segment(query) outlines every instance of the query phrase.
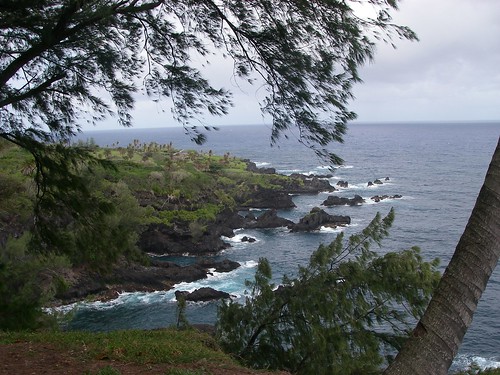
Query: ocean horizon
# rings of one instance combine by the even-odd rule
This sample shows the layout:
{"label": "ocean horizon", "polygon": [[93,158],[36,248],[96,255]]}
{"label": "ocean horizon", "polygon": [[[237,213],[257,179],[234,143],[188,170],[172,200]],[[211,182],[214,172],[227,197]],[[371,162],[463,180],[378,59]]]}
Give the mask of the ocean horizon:
{"label": "ocean horizon", "polygon": [[[480,188],[500,134],[500,121],[431,122],[351,123],[344,144],[334,144],[329,150],[341,156],[346,162],[335,170],[330,182],[333,186],[340,180],[349,181],[349,187],[334,194],[351,198],[355,193],[366,199],[375,194],[401,194],[403,198],[352,207],[328,208],[326,212],[351,216],[352,224],[344,230],[348,234],[360,231],[378,212],[387,213],[393,206],[396,212],[396,219],[389,237],[377,251],[381,252],[402,250],[418,245],[427,260],[437,257],[441,258],[441,271],[445,268],[464,229]],[[233,246],[219,254],[218,258],[239,261],[242,267],[228,274],[214,274],[205,281],[178,284],[173,290],[153,293],[124,293],[116,300],[104,303],[82,304],[77,307],[73,320],[68,325],[68,329],[105,330],[135,328],[149,329],[167,326],[175,319],[175,290],[192,290],[204,286],[210,286],[241,297],[245,292],[244,281],[253,277],[258,259],[265,256],[269,259],[278,283],[282,275],[296,272],[298,265],[307,263],[310,254],[321,243],[330,242],[339,230],[322,230],[317,233],[291,234],[283,229],[238,231],[235,238],[225,239]],[[182,127],[148,128],[135,128],[85,131],[77,136],[76,140],[92,140],[100,146],[124,146],[136,139],[142,142],[171,143],[178,149],[191,149],[223,155],[226,151],[235,156],[249,159],[261,166],[273,167],[280,173],[324,174],[330,167],[309,149],[297,143],[292,132],[274,146],[270,148],[270,127],[265,125],[222,125],[219,131],[206,132],[208,140],[202,147],[191,142]],[[496,269],[481,300],[472,325],[466,335],[459,354],[454,362],[453,369],[462,369],[474,361],[482,367],[500,367],[500,322],[497,318],[500,307],[500,271]],[[317,196],[294,196],[295,209],[279,211],[280,216],[296,221],[314,206],[318,206],[329,194],[321,193]],[[216,316],[216,303],[188,304],[187,315],[191,323],[213,323]],[[372,188],[366,182],[386,176],[391,179],[386,184]],[[242,243],[237,240],[245,235],[257,238],[256,243]],[[193,259],[176,259],[188,263]]]}

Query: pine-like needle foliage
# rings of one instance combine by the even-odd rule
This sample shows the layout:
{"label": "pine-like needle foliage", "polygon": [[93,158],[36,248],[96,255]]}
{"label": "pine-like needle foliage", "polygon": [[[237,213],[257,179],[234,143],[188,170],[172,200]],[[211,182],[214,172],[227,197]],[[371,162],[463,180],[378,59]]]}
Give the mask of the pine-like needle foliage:
{"label": "pine-like needle foliage", "polygon": [[[204,114],[225,115],[233,103],[228,89],[213,86],[204,74],[203,66],[217,60],[213,56],[224,56],[233,61],[233,78],[259,82],[267,93],[261,103],[262,111],[272,117],[272,143],[288,129],[297,129],[299,140],[335,162],[341,161],[324,148],[332,142],[341,141],[347,121],[356,117],[346,106],[352,98],[352,85],[360,80],[358,68],[373,57],[376,39],[388,41],[396,37],[413,40],[417,37],[409,28],[392,24],[390,12],[396,9],[398,1],[376,0],[346,1],[244,0],[6,0],[0,3],[0,136],[40,138],[55,140],[65,139],[79,129],[83,121],[96,123],[110,115],[116,116],[119,123],[125,126],[132,125],[131,113],[138,93],[144,93],[159,104],[159,108],[171,108],[175,118],[182,123],[195,142],[201,143],[206,136],[196,129],[196,121]],[[371,17],[362,17],[366,12],[355,12],[360,5],[373,10]]]}
{"label": "pine-like needle foliage", "polygon": [[254,281],[247,283],[250,291],[244,303],[230,302],[222,305],[219,312],[218,327],[218,336],[224,348],[249,365],[260,368],[284,369],[301,374],[369,374],[376,371],[382,363],[398,350],[410,327],[423,312],[440,277],[437,267],[438,261],[424,262],[417,248],[379,255],[369,249],[373,243],[378,244],[386,236],[395,216],[392,209],[384,219],[379,214],[360,234],[351,236],[346,242],[342,233],[330,245],[322,245],[313,253],[307,266],[299,268],[297,277],[284,277],[281,285],[277,288],[271,282],[271,267],[266,259],[260,260]]}
{"label": "pine-like needle foliage", "polygon": [[[224,116],[232,105],[232,94],[224,87],[215,87],[204,75],[203,67],[217,60],[214,56],[223,56],[233,61],[232,77],[247,81],[258,79],[266,94],[261,104],[262,111],[272,117],[272,144],[290,129],[296,129],[299,141],[314,149],[317,154],[335,164],[341,162],[340,158],[325,148],[333,142],[342,142],[347,122],[356,116],[347,108],[353,83],[360,81],[357,68],[373,57],[375,40],[393,38],[417,39],[412,30],[392,24],[389,12],[397,8],[397,1],[377,0],[354,1],[232,0],[5,0],[0,3],[0,137],[27,149],[35,159],[38,209],[57,196],[63,200],[55,204],[70,205],[70,210],[78,214],[78,201],[67,198],[77,192],[85,197],[89,194],[74,168],[85,161],[96,162],[83,150],[69,150],[64,146],[85,122],[94,124],[113,115],[122,126],[132,126],[132,109],[139,94],[147,96],[163,109],[170,108],[174,118],[182,124],[194,142],[203,143],[206,135],[195,126],[200,121],[207,130],[212,129],[202,119],[204,114]],[[352,9],[361,3],[374,9],[375,16],[363,18]]]}

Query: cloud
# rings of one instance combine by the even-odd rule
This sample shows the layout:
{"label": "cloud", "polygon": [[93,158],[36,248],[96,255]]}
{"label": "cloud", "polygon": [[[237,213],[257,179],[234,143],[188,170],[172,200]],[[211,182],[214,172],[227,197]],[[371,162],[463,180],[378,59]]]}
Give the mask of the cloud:
{"label": "cloud", "polygon": [[[393,13],[394,23],[409,26],[419,35],[420,42],[396,40],[397,50],[385,44],[378,44],[374,62],[362,68],[360,72],[364,83],[356,85],[354,89],[355,98],[349,107],[358,114],[358,121],[439,121],[500,120],[500,21],[500,0],[402,0],[398,12]],[[265,91],[257,85],[250,85],[235,81],[232,72],[232,64],[230,60],[217,59],[213,64],[204,66],[203,70],[215,87],[225,87],[233,92],[235,105],[225,117],[207,117],[205,123],[211,125],[244,124],[260,124],[269,122],[269,118],[263,118],[259,108],[259,100],[265,95]],[[133,115],[135,127],[150,127],[178,125],[171,116],[169,103],[155,104],[146,97],[139,97]],[[116,128],[115,122],[111,119],[99,125],[99,128]]]}
{"label": "cloud", "polygon": [[359,115],[359,120],[365,121],[458,120],[500,120],[500,114],[500,29],[500,2],[493,0],[440,0],[439,2],[430,0],[406,0],[401,3],[400,11],[394,17],[396,23],[410,26],[419,36],[421,42],[415,43],[400,41],[396,50],[386,46],[379,46],[374,64],[365,67],[360,71],[365,84],[356,87],[354,91],[357,98],[353,103],[353,108]]}

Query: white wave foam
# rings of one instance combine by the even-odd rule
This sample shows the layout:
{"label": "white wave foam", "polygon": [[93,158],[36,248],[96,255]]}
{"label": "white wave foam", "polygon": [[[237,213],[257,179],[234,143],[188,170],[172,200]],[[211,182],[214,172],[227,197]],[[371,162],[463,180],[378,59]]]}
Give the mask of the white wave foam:
{"label": "white wave foam", "polygon": [[185,252],[187,253],[183,253],[176,255],[172,255],[172,253],[157,254],[153,253],[147,253],[147,255],[153,258],[167,257],[171,257],[173,256],[193,258],[197,257],[197,255],[195,255]]}
{"label": "white wave foam", "polygon": [[268,166],[272,164],[268,162],[255,162],[255,165],[259,168],[266,166]]}
{"label": "white wave foam", "polygon": [[74,310],[80,304],[78,302],[65,305],[58,306],[47,308],[43,308],[43,311],[47,314],[51,315],[56,314],[66,314]]}
{"label": "white wave foam", "polygon": [[172,302],[176,302],[175,291],[185,291],[192,292],[197,289],[204,287],[209,287],[229,293],[237,298],[241,297],[245,292],[245,285],[242,280],[253,277],[254,269],[259,263],[254,260],[249,260],[241,263],[242,266],[231,272],[215,272],[215,269],[210,269],[206,279],[202,279],[194,282],[182,282],[174,285],[173,288],[167,291],[141,292],[126,292],[120,293],[116,299],[105,301],[81,302],[45,309],[48,314],[66,314],[73,311],[84,310],[109,310],[125,304],[130,305],[147,305],[165,301]]}
{"label": "white wave foam", "polygon": [[363,198],[365,201],[364,205],[371,205],[390,202],[399,201],[406,198],[404,196],[400,198],[393,198],[389,197],[384,199],[382,199],[378,202],[375,201],[370,198],[373,196],[368,196],[370,197],[363,197]]}
{"label": "white wave foam", "polygon": [[[260,212],[264,212],[265,210],[266,209],[258,208],[252,208],[254,207],[248,209],[249,211]],[[242,229],[244,228],[239,228]]]}
{"label": "white wave foam", "polygon": [[[193,282],[184,282],[174,285],[172,293],[179,290],[191,292],[202,287],[209,287],[226,292],[235,297],[238,298],[245,293],[246,287],[243,280],[252,278],[254,274],[253,268],[257,266],[257,262],[253,260],[248,260],[250,261],[243,262],[240,267],[233,271],[226,273],[222,273],[214,272],[205,279],[200,280]],[[170,301],[175,302],[175,294],[172,295]]]}
{"label": "white wave foam", "polygon": [[345,190],[356,190],[363,189],[367,188],[367,183],[356,184],[348,183],[348,187],[347,188],[343,188],[335,186],[337,188],[339,188]]}
{"label": "white wave foam", "polygon": [[249,235],[244,233],[238,233],[234,235],[236,236],[230,237],[221,236],[221,239],[224,241],[232,243],[241,244],[251,243],[252,242],[242,241],[242,240],[244,237],[256,239],[254,240],[257,240],[252,243],[260,242],[260,240],[253,235]]}
{"label": "white wave foam", "polygon": [[170,291],[156,291],[154,292],[124,292],[119,294],[117,298],[111,300],[105,301],[83,302],[79,302],[68,305],[61,306],[50,309],[49,313],[57,313],[66,314],[74,311],[83,310],[92,310],[90,311],[107,310],[112,309],[125,304],[150,304],[159,300],[166,299]]}
{"label": "white wave foam", "polygon": [[339,233],[345,230],[346,228],[347,227],[342,227],[340,226],[335,228],[331,227],[329,227],[321,226],[319,232],[324,233]]}
{"label": "white wave foam", "polygon": [[378,203],[374,201],[372,201],[371,196],[369,197],[363,197],[364,201],[366,201],[362,204],[364,205],[374,205]]}
{"label": "white wave foam", "polygon": [[337,167],[340,169],[351,169],[355,167],[351,165],[350,165],[341,165]]}
{"label": "white wave foam", "polygon": [[241,267],[246,268],[253,268],[257,267],[258,263],[258,262],[251,260],[244,262],[241,265]]}
{"label": "white wave foam", "polygon": [[481,370],[485,370],[489,368],[500,368],[500,361],[496,358],[486,358],[478,356],[460,355],[456,357],[453,363],[453,367],[455,367],[460,370],[463,370],[469,368],[474,364],[478,366]]}
{"label": "white wave foam", "polygon": [[280,174],[289,175],[296,173],[303,173],[303,170],[297,169],[284,169],[282,170],[278,170],[276,171]]}

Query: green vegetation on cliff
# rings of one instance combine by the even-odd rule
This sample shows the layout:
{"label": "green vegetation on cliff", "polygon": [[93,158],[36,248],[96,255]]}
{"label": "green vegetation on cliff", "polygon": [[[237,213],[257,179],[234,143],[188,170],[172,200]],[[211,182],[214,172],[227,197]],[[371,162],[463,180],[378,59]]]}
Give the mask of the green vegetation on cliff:
{"label": "green vegetation on cliff", "polygon": [[[200,237],[221,211],[227,208],[234,209],[241,203],[248,200],[248,194],[258,189],[283,189],[282,182],[290,179],[284,176],[260,174],[248,171],[246,162],[228,154],[218,156],[211,154],[177,150],[171,145],[145,144],[135,141],[126,147],[100,148],[91,141],[74,145],[75,149],[84,150],[98,161],[92,165],[73,163],[71,172],[79,177],[75,185],[60,189],[57,183],[57,175],[52,176],[56,183],[46,186],[41,195],[37,189],[34,160],[28,152],[4,140],[0,140],[0,303],[0,327],[12,329],[36,326],[41,305],[71,282],[70,267],[83,267],[105,273],[119,260],[146,262],[146,258],[137,245],[140,234],[151,224],[185,228],[185,232],[194,237]],[[11,317],[19,317],[23,311],[30,312],[25,320]],[[68,205],[58,200],[61,194]],[[111,168],[106,162],[112,162]]]}

